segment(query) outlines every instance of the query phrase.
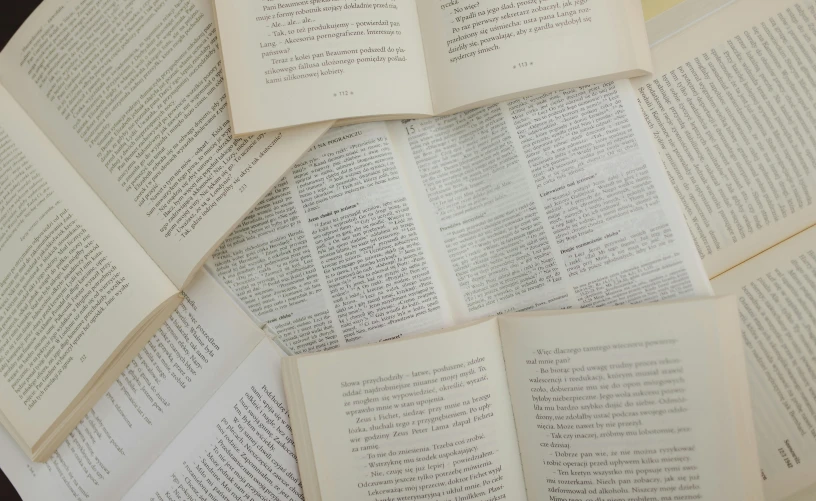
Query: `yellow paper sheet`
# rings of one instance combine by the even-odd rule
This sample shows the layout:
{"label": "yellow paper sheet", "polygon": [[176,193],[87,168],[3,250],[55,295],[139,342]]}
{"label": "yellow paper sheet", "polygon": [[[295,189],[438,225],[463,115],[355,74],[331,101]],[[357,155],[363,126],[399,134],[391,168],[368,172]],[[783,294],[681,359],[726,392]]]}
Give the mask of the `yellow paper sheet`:
{"label": "yellow paper sheet", "polygon": [[660,14],[682,2],[684,0],[642,0],[644,16],[647,21],[652,18]]}

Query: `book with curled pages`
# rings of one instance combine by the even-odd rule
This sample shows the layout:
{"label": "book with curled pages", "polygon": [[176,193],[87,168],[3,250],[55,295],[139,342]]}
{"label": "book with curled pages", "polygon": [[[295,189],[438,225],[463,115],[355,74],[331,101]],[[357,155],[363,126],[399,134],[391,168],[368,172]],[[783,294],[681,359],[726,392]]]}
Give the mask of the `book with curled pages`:
{"label": "book with curled pages", "polygon": [[234,141],[229,130],[221,66],[209,2],[79,2],[45,0],[19,30],[0,55],[0,421],[33,460],[46,460],[182,300],[182,292],[207,257],[249,210],[328,127],[327,123]]}

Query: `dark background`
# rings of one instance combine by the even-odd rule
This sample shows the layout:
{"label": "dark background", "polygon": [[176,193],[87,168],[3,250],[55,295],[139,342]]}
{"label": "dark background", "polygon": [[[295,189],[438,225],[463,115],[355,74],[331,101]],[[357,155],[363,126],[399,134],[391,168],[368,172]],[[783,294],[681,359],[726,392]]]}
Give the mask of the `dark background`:
{"label": "dark background", "polygon": [[35,8],[41,3],[41,0],[12,0],[14,1],[4,2],[0,10],[0,49],[3,48],[14,33]]}
{"label": "dark background", "polygon": [[[12,0],[3,2],[4,5],[0,6],[0,48],[4,48],[8,41],[23,22],[38,5],[40,4],[41,0]],[[16,491],[0,469],[0,500],[7,501],[18,501],[20,498]]]}

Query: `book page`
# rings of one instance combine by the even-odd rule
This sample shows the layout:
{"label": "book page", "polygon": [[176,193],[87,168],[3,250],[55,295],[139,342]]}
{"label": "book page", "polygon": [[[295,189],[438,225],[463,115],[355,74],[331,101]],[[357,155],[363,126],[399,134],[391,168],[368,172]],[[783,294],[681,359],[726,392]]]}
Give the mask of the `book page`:
{"label": "book page", "polygon": [[[285,366],[285,375],[296,372],[300,387],[297,396],[287,389],[287,396],[300,402],[297,415],[292,413],[304,487],[311,490],[319,485],[319,496],[305,495],[323,501],[376,501],[389,498],[418,499],[526,499],[497,325],[493,319],[481,323],[447,332],[381,344],[308,356],[294,360],[291,370]],[[299,433],[307,433],[312,446],[311,450],[302,449]],[[316,471],[315,478],[307,477],[307,472]]]}
{"label": "book page", "polygon": [[264,322],[293,353],[324,350],[436,330],[453,322],[435,266],[398,166],[398,160],[384,123],[373,123],[332,129],[311,149],[238,226],[213,255],[206,267],[228,288],[260,324]]}
{"label": "book page", "polygon": [[381,115],[429,115],[433,113],[415,0],[393,0],[349,3],[344,0],[322,0],[318,2],[278,2],[266,0],[233,1],[218,0],[214,2],[223,56],[233,130],[238,135],[328,120]]}
{"label": "book page", "polygon": [[349,344],[368,343],[434,329],[513,310],[559,308],[644,302],[711,293],[667,178],[626,82],[568,90],[448,117],[400,123],[358,125],[333,130],[315,146],[236,229],[208,263],[209,268],[257,320],[278,334],[286,347],[296,353],[325,350]]}
{"label": "book page", "polygon": [[142,476],[122,499],[130,500],[236,499],[296,501],[303,499],[285,397],[281,377],[281,354],[270,340],[262,340],[243,362]]}
{"label": "book page", "polygon": [[641,0],[644,14],[644,19],[649,20],[659,15],[664,13],[674,7],[683,2],[685,0]]}
{"label": "book page", "polygon": [[582,87],[519,100],[439,118],[389,123],[389,129],[400,153],[427,232],[458,322],[515,310],[630,304],[709,294],[710,289],[662,165],[647,133],[628,81]]}
{"label": "book page", "polygon": [[24,499],[83,500],[119,500],[264,336],[236,306],[207,273],[199,273],[188,290],[183,303],[73,432],[46,464],[29,462],[4,431],[0,429],[0,466]]}
{"label": "book page", "polygon": [[732,297],[658,305],[549,315],[511,315],[499,318],[506,365],[529,499],[568,499],[574,501],[610,501],[624,499],[694,499],[710,501],[734,501],[763,500],[735,302]]}
{"label": "book page", "polygon": [[19,439],[35,450],[36,443],[107,366],[141,323],[178,294],[173,285],[21,109],[4,88],[0,89],[0,312],[0,412],[16,429]]}
{"label": "book page", "polygon": [[600,82],[646,74],[650,71],[651,63],[640,0],[624,0],[609,2],[604,0],[536,1],[469,0],[447,1],[417,1],[435,114],[440,114],[585,83]]}
{"label": "book page", "polygon": [[650,45],[654,46],[705,18],[736,0],[642,0],[648,38]]}
{"label": "book page", "polygon": [[816,183],[812,168],[816,154],[816,85],[810,70],[816,60],[816,52],[811,41],[816,34],[816,3],[812,0],[743,0],[733,3],[654,48],[655,78],[635,82],[640,103],[678,196],[708,274],[712,278],[816,222],[813,195]]}
{"label": "book page", "polygon": [[164,2],[115,2],[81,3],[65,0],[45,0],[0,54],[0,81],[102,199],[176,286],[181,288],[216,245],[326,129],[328,124],[236,140],[231,137],[218,43],[209,0],[179,0]]}
{"label": "book page", "polygon": [[814,486],[798,493],[792,496],[785,498],[785,501],[812,501],[816,496],[816,486]]}
{"label": "book page", "polygon": [[739,298],[740,314],[747,358],[760,457],[767,501],[776,501],[815,483],[813,473],[816,465],[816,344],[816,226],[807,230],[747,261],[711,282],[718,294],[734,294]]}

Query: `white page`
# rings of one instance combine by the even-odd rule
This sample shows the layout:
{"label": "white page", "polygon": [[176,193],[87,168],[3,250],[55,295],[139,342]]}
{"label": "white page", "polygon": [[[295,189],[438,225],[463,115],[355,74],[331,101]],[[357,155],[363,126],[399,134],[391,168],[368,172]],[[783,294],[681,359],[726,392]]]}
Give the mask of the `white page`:
{"label": "white page", "polygon": [[488,499],[522,500],[526,498],[496,319],[452,331],[382,344],[309,356],[296,360],[303,405],[303,432],[308,431],[312,449],[306,453],[313,457],[321,501],[372,501],[392,498],[465,499],[471,495]]}
{"label": "white page", "polygon": [[123,498],[127,500],[160,499],[164,500],[205,499],[213,496],[217,499],[241,499],[289,501],[303,500],[301,490],[281,378],[280,353],[270,341],[264,339],[258,345]]}
{"label": "white page", "polygon": [[187,292],[187,299],[142,351],[46,464],[29,462],[6,433],[0,429],[0,466],[25,500],[95,500],[106,501],[120,498],[132,485],[264,336],[228,297],[207,273],[200,273]]}
{"label": "white page", "polygon": [[816,82],[812,74],[816,51],[811,42],[816,35],[816,3],[812,0],[738,0],[654,48],[655,78],[634,81],[645,117],[655,138],[710,278],[715,276],[815,223],[813,194],[816,189],[816,176],[813,170],[816,145]]}
{"label": "white page", "polygon": [[229,92],[230,112],[235,133],[239,135],[321,121],[379,115],[429,115],[433,113],[415,0],[390,0],[383,2],[357,2],[350,4],[342,0],[323,0],[319,2],[285,2],[216,0],[215,6]]}
{"label": "white page", "polygon": [[[508,311],[633,303],[711,293],[674,195],[626,82],[563,91],[446,117],[403,122],[361,125],[335,129],[315,146],[222,245],[207,266],[262,324],[266,322],[288,348],[297,353],[330,349],[352,343],[373,342]],[[596,243],[591,255],[581,243],[617,234],[617,251],[602,259]],[[391,206],[389,225],[371,225],[357,215]],[[391,301],[413,287],[410,299]],[[579,191],[573,183],[590,180]],[[400,213],[411,210],[411,224]],[[563,135],[565,129],[581,132]]]}
{"label": "white page", "polygon": [[[575,501],[616,501],[622,499],[695,499],[709,501],[762,501],[759,471],[743,360],[734,298],[713,299],[609,310],[501,317],[500,322],[507,371],[529,499],[569,499]],[[742,379],[741,388],[732,386],[733,378]]]}
{"label": "white page", "polygon": [[82,3],[65,0],[47,0],[33,13],[0,55],[0,81],[176,285],[181,288],[214,247],[303,152],[327,129],[327,124],[233,141],[226,110],[227,104],[210,1],[206,0],[183,0],[160,2],[139,1]]}
{"label": "white page", "polygon": [[815,483],[813,473],[816,468],[816,366],[813,359],[816,354],[816,237],[816,226],[807,230],[755,257],[711,281],[717,294],[733,294],[738,296],[751,386],[760,457],[767,501],[777,501]]}
{"label": "white page", "polygon": [[657,153],[648,135],[629,83],[622,81],[560,91],[439,118],[388,123],[418,202],[420,215],[448,287],[457,322],[509,311],[628,304],[710,294],[708,283]]}
{"label": "white page", "polygon": [[0,284],[0,394],[0,410],[16,429],[21,439],[31,448],[107,365],[141,322],[177,293],[174,286],[0,85],[0,195]]}
{"label": "white page", "polygon": [[216,251],[206,267],[238,298],[259,323],[265,323],[294,354],[372,342],[439,329],[452,323],[450,310],[419,220],[398,165],[398,160],[384,123],[371,123],[331,129],[293,168],[255,208]]}

